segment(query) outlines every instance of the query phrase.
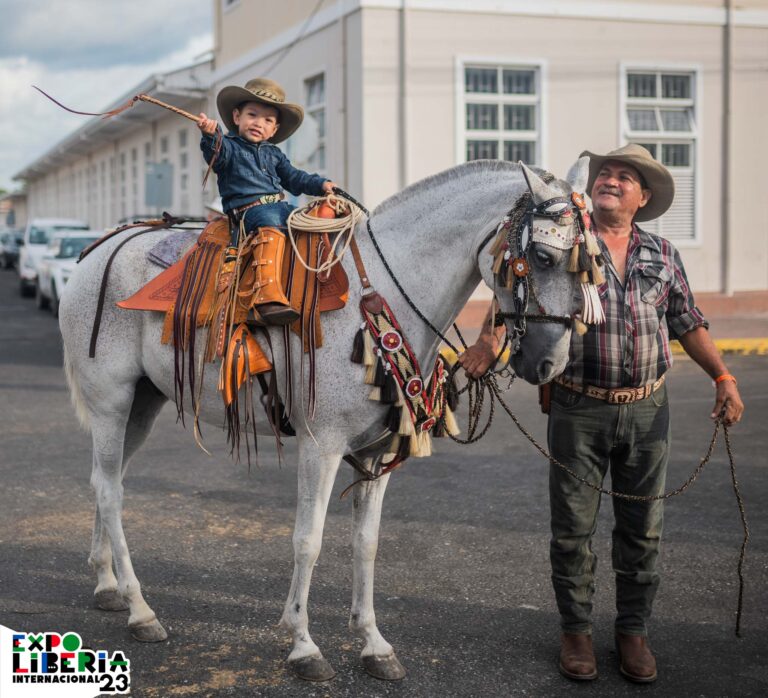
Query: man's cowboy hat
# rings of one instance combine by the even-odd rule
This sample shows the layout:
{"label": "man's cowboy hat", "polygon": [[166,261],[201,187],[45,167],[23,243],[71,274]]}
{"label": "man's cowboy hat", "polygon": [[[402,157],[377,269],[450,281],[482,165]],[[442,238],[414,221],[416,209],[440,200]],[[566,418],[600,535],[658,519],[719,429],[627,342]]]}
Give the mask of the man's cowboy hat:
{"label": "man's cowboy hat", "polygon": [[245,102],[257,102],[271,106],[278,109],[280,125],[276,133],[268,141],[274,143],[284,141],[296,131],[303,121],[304,113],[301,106],[285,102],[285,93],[283,89],[277,82],[263,78],[256,78],[247,82],[245,87],[233,86],[224,87],[217,96],[217,107],[223,121],[229,131],[239,131],[233,120],[233,110],[239,105]]}
{"label": "man's cowboy hat", "polygon": [[668,170],[652,156],[647,149],[637,144],[629,144],[604,155],[595,154],[589,151],[583,151],[580,156],[590,156],[590,168],[587,192],[590,196],[597,176],[604,163],[609,160],[624,163],[632,166],[640,173],[645,182],[645,186],[652,191],[652,196],[646,205],[637,211],[634,220],[639,221],[648,221],[659,217],[667,211],[673,202],[675,190],[674,179]]}

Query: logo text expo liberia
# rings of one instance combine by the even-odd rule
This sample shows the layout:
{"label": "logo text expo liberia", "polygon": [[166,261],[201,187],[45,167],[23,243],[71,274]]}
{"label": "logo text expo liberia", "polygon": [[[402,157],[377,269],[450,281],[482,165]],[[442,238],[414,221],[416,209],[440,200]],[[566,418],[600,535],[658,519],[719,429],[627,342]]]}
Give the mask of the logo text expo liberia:
{"label": "logo text expo liberia", "polygon": [[101,693],[124,694],[130,691],[130,662],[121,651],[94,650],[84,646],[79,633],[69,632],[63,635],[52,632],[30,633],[14,632],[12,636],[12,661],[13,683],[56,684],[83,684],[98,685]]}

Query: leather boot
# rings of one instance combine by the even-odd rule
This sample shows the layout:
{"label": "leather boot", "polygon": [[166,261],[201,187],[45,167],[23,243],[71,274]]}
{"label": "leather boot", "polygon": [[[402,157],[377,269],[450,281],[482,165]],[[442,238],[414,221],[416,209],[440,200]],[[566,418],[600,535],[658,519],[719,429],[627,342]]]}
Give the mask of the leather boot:
{"label": "leather boot", "polygon": [[276,325],[290,324],[299,318],[299,313],[291,307],[282,287],[281,275],[285,248],[285,235],[279,230],[269,227],[261,227],[252,241],[253,257],[252,263],[255,275],[251,305],[256,307],[259,315],[267,324]]}
{"label": "leather boot", "polygon": [[562,674],[570,679],[582,681],[593,680],[597,677],[597,671],[596,662],[593,650],[591,635],[567,633],[563,633],[561,637],[561,646],[559,664],[559,669]]}
{"label": "leather boot", "polygon": [[616,632],[616,648],[620,664],[620,671],[623,676],[631,681],[639,683],[649,683],[657,680],[657,672],[656,661],[645,636],[628,635]]}

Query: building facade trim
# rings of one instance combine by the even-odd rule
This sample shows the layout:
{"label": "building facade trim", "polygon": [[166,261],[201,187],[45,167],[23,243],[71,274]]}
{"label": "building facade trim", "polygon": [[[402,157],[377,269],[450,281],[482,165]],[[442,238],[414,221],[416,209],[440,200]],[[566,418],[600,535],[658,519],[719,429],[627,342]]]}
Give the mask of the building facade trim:
{"label": "building facade trim", "polygon": [[[658,4],[590,1],[584,0],[538,0],[537,4],[526,0],[339,0],[335,4],[318,12],[305,29],[304,38],[333,24],[345,16],[363,9],[418,10],[425,11],[504,14],[537,17],[552,17],[653,23],[694,24],[716,26],[726,26],[726,14],[724,9],[677,4]],[[218,68],[213,75],[213,84],[218,83],[281,50],[294,41],[302,25],[297,23],[254,49]],[[768,11],[735,9],[732,14],[733,26],[768,27]]]}

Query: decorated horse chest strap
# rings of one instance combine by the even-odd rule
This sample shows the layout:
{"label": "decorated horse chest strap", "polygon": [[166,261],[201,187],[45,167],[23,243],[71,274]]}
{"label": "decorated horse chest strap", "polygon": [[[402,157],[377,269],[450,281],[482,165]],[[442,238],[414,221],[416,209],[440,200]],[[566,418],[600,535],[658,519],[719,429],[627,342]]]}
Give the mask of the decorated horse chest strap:
{"label": "decorated horse chest strap", "polygon": [[[431,455],[430,432],[440,423],[453,435],[460,433],[451,409],[447,403],[445,387],[447,375],[442,357],[438,357],[430,379],[425,384],[418,361],[391,309],[383,298],[376,291],[363,296],[360,306],[363,321],[356,336],[351,360],[366,366],[365,383],[373,386],[369,398],[391,406],[384,424],[394,435],[387,452],[394,456],[393,466],[412,456],[421,457]],[[434,436],[443,436],[439,429]]]}

